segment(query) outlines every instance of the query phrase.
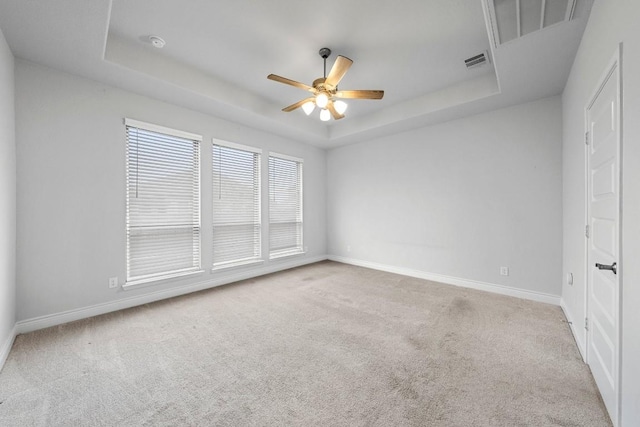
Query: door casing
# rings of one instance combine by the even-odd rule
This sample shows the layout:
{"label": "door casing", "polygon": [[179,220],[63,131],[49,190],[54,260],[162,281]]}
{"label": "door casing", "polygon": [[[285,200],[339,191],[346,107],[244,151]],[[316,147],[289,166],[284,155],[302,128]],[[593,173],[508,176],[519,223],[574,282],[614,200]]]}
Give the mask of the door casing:
{"label": "door casing", "polygon": [[[615,354],[617,367],[616,374],[616,404],[614,410],[610,415],[614,426],[620,426],[621,410],[621,364],[622,330],[622,296],[624,267],[621,263],[622,255],[622,227],[623,223],[622,210],[623,191],[622,184],[622,151],[623,128],[622,53],[622,43],[620,43],[600,78],[592,94],[589,98],[584,110],[585,136],[589,129],[589,111],[610,78],[616,78],[617,104],[618,114],[616,118],[618,127],[617,150],[617,164],[618,202],[617,210],[618,216],[617,241],[618,258],[617,262],[618,270],[618,291],[617,312],[617,346]],[[589,252],[590,241],[585,235],[585,267],[584,312],[587,317],[590,312],[590,289],[592,269],[591,264],[597,261],[590,259]],[[585,144],[585,225],[590,224],[590,159],[589,155],[590,145]],[[589,364],[590,356],[590,335],[585,326],[583,330],[585,346],[583,356],[585,362]]]}

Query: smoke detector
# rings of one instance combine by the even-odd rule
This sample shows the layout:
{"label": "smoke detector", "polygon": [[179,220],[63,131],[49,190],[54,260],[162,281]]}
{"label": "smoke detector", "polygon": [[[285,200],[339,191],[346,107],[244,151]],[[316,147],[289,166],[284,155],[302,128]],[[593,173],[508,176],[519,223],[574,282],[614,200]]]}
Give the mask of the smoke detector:
{"label": "smoke detector", "polygon": [[149,35],[149,40],[153,46],[159,49],[163,48],[164,47],[166,43],[161,37],[153,35],[151,35],[150,37]]}

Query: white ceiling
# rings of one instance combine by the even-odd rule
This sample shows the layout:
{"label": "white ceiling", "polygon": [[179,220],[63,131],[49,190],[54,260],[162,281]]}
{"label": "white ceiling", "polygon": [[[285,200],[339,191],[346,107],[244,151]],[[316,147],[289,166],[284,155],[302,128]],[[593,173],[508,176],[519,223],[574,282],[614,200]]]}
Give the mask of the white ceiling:
{"label": "white ceiling", "polygon": [[[1,0],[0,5],[0,26],[13,52],[18,57],[287,137],[322,147],[331,147],[405,130],[560,93],[566,82],[593,0],[577,0],[574,19],[495,47],[486,24],[484,0],[449,0],[445,1],[329,0],[314,2],[299,0],[189,0]],[[386,93],[382,100],[350,100],[345,119],[321,123],[316,113],[307,118],[301,110],[283,114],[280,109],[307,96],[304,91],[265,79],[270,72],[308,84],[323,74],[323,63],[317,51],[328,46],[333,52],[327,63],[328,70],[339,53],[355,61],[339,86],[343,89],[382,89]],[[467,71],[463,59],[488,50],[493,63]],[[151,46],[147,37],[154,34],[168,42],[162,51]]]}

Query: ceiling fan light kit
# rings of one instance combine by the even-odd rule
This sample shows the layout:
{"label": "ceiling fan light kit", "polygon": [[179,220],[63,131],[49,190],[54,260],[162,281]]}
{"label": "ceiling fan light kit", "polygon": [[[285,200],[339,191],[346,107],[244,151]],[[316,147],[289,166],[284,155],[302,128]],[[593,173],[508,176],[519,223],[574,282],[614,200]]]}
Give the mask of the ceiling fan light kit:
{"label": "ceiling fan light kit", "polygon": [[315,103],[312,101],[306,101],[302,106],[302,108],[306,115],[308,116],[312,113],[315,108]]}
{"label": "ceiling fan light kit", "polygon": [[334,102],[334,106],[336,110],[339,114],[344,114],[348,106],[349,105],[345,102],[340,100],[338,100]]}
{"label": "ceiling fan light kit", "polygon": [[339,55],[336,60],[328,75],[326,73],[326,60],[332,52],[329,48],[323,48],[318,52],[324,61],[324,77],[319,78],[314,81],[311,86],[273,74],[267,76],[268,79],[299,88],[312,93],[312,97],[306,98],[282,109],[285,112],[290,112],[301,107],[306,115],[310,115],[316,106],[321,109],[319,118],[323,121],[329,121],[332,116],[336,120],[344,118],[344,114],[348,106],[348,104],[340,99],[382,99],[385,91],[379,90],[354,90],[338,91],[338,84],[354,62],[349,58]]}
{"label": "ceiling fan light kit", "polygon": [[320,112],[320,119],[323,121],[329,121],[331,117],[329,110],[325,109],[322,109]]}
{"label": "ceiling fan light kit", "polygon": [[320,108],[321,108],[325,109],[329,101],[329,97],[326,92],[321,92],[316,95],[316,100],[315,98],[316,105]]}

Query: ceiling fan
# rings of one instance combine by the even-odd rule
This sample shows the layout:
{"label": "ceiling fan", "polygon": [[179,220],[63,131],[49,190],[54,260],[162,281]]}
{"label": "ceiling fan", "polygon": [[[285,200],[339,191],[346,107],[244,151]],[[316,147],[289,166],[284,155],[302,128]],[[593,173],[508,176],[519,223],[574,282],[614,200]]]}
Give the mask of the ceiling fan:
{"label": "ceiling fan", "polygon": [[339,83],[354,62],[349,58],[339,55],[336,60],[328,75],[326,73],[326,61],[331,53],[330,48],[323,48],[318,52],[324,61],[324,76],[313,81],[311,86],[273,74],[267,76],[268,79],[293,86],[307,91],[314,94],[282,109],[285,112],[291,112],[301,106],[308,116],[317,105],[321,110],[320,117],[323,121],[328,121],[332,115],[335,120],[343,119],[347,104],[339,99],[382,99],[385,91],[379,90],[338,90]]}

